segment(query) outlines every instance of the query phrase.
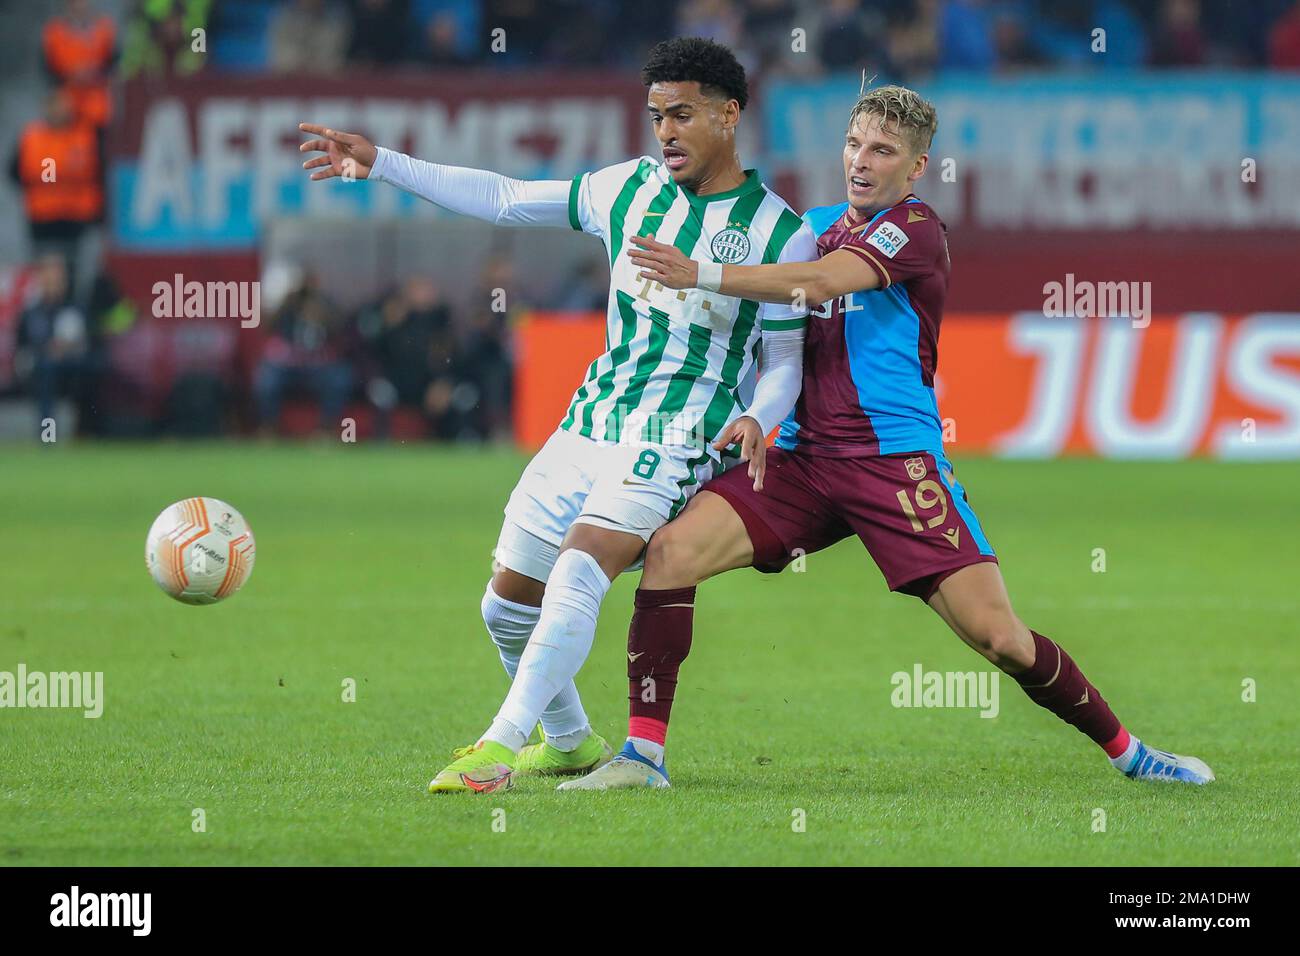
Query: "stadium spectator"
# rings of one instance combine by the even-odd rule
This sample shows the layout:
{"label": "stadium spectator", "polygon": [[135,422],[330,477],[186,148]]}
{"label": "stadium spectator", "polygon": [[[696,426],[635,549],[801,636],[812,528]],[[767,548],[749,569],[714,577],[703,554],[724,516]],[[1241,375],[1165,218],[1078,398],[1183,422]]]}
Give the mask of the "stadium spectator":
{"label": "stadium spectator", "polygon": [[298,287],[287,295],[274,318],[272,331],[254,375],[253,389],[257,405],[259,429],[264,436],[274,435],[277,426],[282,398],[291,389],[311,392],[320,405],[320,429],[321,433],[338,428],[354,379],[352,369],[346,358],[343,333],[334,308],[321,292],[316,277],[309,272],[304,275]]}
{"label": "stadium spectator", "polygon": [[497,311],[497,290],[515,290],[521,286],[514,276],[514,261],[509,254],[495,253],[487,259],[479,277],[477,290],[470,300],[476,304],[465,318],[454,363],[457,385],[450,398],[448,413],[449,437],[480,440],[505,440],[509,437],[512,363],[510,348],[510,313],[518,314],[529,307],[516,293],[505,301],[510,312]]}
{"label": "stadium spectator", "polygon": [[1045,58],[1030,38],[1025,20],[1003,11],[995,15],[993,23],[994,27],[994,40],[999,68],[1003,70],[1039,67],[1045,62]]}
{"label": "stadium spectator", "polygon": [[1268,43],[1269,52],[1268,57],[1269,65],[1275,69],[1300,70],[1300,1],[1289,11],[1276,22],[1270,32]]}
{"label": "stadium spectator", "polygon": [[33,251],[38,256],[53,252],[63,256],[72,278],[77,301],[84,301],[97,268],[96,227],[103,219],[104,197],[100,132],[90,124],[77,119],[69,93],[57,89],[46,97],[45,116],[28,124],[20,134],[9,172],[23,193],[23,200]]}
{"label": "stadium spectator", "polygon": [[413,0],[413,16],[419,27],[420,35],[419,39],[424,45],[419,52],[434,55],[433,63],[461,64],[474,61],[487,37],[487,28],[483,27],[484,4],[479,0]]}
{"label": "stadium spectator", "polygon": [[291,0],[277,12],[270,26],[270,65],[275,72],[321,74],[335,70],[343,65],[348,47],[350,24],[345,12],[338,6],[325,0]]}
{"label": "stadium spectator", "polygon": [[42,35],[42,52],[45,69],[55,84],[66,92],[78,119],[95,127],[104,127],[112,114],[109,81],[117,55],[116,25],[107,15],[96,15],[89,0],[68,0],[63,14],[52,18],[46,23]]}
{"label": "stadium spectator", "polygon": [[129,331],[139,317],[135,303],[123,294],[111,275],[101,271],[94,279],[85,314],[87,327],[86,344],[77,378],[80,404],[77,426],[78,434],[103,436],[109,433],[111,406],[127,392],[113,377],[111,345],[113,339]]}
{"label": "stadium spectator", "polygon": [[139,317],[139,310],[134,301],[123,293],[115,279],[107,272],[102,272],[95,278],[90,299],[89,311],[92,321],[92,342],[97,335],[110,338],[126,333],[134,326]]}
{"label": "stadium spectator", "polygon": [[347,55],[349,62],[377,66],[390,66],[406,59],[410,51],[411,21],[409,0],[353,0],[351,39]]}
{"label": "stadium spectator", "polygon": [[1206,57],[1206,43],[1200,23],[1200,10],[1198,0],[1164,0],[1157,25],[1153,34],[1150,64],[1156,67],[1187,67],[1204,65]]}
{"label": "stadium spectator", "polygon": [[37,402],[39,419],[54,419],[56,401],[62,397],[72,396],[80,402],[83,365],[88,349],[88,331],[85,313],[71,300],[67,264],[59,254],[46,254],[38,263],[38,297],[20,314],[16,329],[14,364],[17,377]]}
{"label": "stadium spectator", "polygon": [[[206,33],[195,34],[207,30],[212,6],[210,0],[137,0],[135,11],[127,22],[121,60],[122,75],[129,77],[141,74],[158,77],[191,75],[201,70],[207,61]],[[196,42],[198,36],[205,38],[202,44]]]}
{"label": "stadium spectator", "polygon": [[380,413],[379,433],[386,436],[391,414],[398,406],[413,407],[426,414],[435,433],[442,431],[440,418],[446,412],[454,385],[452,364],[455,350],[451,312],[435,283],[422,275],[408,280],[400,290],[385,297],[377,304],[360,312],[357,325],[372,368],[366,387],[367,397]]}
{"label": "stadium spectator", "polygon": [[1248,4],[1213,3],[1205,5],[1201,12],[1202,27],[1207,37],[1211,38],[1216,48],[1215,62],[1238,68],[1262,67],[1269,64],[1269,48],[1271,31],[1295,6],[1297,0],[1257,0]]}
{"label": "stadium spectator", "polygon": [[506,315],[485,310],[476,310],[470,314],[456,361],[457,387],[452,396],[452,408],[462,423],[455,438],[507,442],[510,437],[510,410],[512,367],[509,345],[509,333]]}
{"label": "stadium spectator", "polygon": [[888,9],[885,28],[887,61],[898,79],[911,79],[930,74],[934,69],[938,59],[939,0],[901,0]]}
{"label": "stadium spectator", "polygon": [[425,24],[425,49],[423,60],[428,64],[436,67],[459,66],[471,62],[471,58],[464,53],[457,20],[454,14],[446,11],[434,14]]}

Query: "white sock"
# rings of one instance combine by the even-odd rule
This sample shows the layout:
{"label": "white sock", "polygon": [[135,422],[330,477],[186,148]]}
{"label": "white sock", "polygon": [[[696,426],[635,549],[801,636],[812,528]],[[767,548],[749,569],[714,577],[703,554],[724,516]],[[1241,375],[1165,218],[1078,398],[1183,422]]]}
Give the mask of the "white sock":
{"label": "white sock", "polygon": [[515,725],[497,716],[480,740],[490,740],[504,745],[517,754],[526,744],[528,733],[521,730]]}
{"label": "white sock", "polygon": [[664,745],[643,738],[629,737],[627,741],[639,755],[649,760],[657,767],[662,766],[665,750]]}
{"label": "white sock", "polygon": [[[611,584],[593,556],[571,548],[560,555],[549,577],[539,620],[521,656],[517,672],[509,693],[493,724],[494,729],[502,722],[514,728],[531,728],[537,721],[548,702],[569,686],[585,661],[593,644],[599,607]],[[485,737],[498,739],[491,728]],[[499,741],[510,747],[509,739]]]}
{"label": "white sock", "polygon": [[1138,738],[1130,733],[1130,739],[1127,747],[1124,752],[1115,757],[1108,758],[1113,766],[1126,773],[1130,769],[1138,750],[1140,743]]}
{"label": "white sock", "polygon": [[563,752],[573,752],[593,732],[589,724],[579,730],[571,733],[559,735],[552,735],[549,731],[545,732],[546,741],[553,747]]}
{"label": "white sock", "polygon": [[[541,608],[509,601],[497,595],[489,581],[481,605],[482,616],[489,633],[498,650],[503,666],[513,681],[516,675],[520,659],[541,614]],[[575,684],[571,681],[546,706],[541,715],[541,723],[547,736],[566,741],[576,736],[576,743],[559,749],[573,750],[592,731]]]}

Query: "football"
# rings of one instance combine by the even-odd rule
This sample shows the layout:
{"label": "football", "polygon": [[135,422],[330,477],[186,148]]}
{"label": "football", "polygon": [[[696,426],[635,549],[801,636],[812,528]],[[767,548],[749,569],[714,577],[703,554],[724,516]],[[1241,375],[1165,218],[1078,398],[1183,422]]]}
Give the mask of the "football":
{"label": "football", "polygon": [[153,579],[163,591],[180,602],[193,605],[217,603],[236,592],[247,580],[254,565],[255,543],[252,532],[242,515],[229,504],[211,497],[192,497],[170,504],[154,521],[146,540],[146,564]]}

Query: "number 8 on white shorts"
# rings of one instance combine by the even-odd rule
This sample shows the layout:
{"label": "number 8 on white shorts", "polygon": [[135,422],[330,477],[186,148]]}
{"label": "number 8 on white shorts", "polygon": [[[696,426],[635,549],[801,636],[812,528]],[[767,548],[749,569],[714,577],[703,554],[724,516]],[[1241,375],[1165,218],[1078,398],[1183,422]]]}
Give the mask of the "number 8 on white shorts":
{"label": "number 8 on white shorts", "polygon": [[714,452],[685,445],[620,444],[602,443],[558,429],[525,469],[506,506],[505,523],[495,556],[499,563],[529,577],[545,581],[564,535],[575,521],[636,534],[645,540],[683,508],[696,491],[718,471]]}

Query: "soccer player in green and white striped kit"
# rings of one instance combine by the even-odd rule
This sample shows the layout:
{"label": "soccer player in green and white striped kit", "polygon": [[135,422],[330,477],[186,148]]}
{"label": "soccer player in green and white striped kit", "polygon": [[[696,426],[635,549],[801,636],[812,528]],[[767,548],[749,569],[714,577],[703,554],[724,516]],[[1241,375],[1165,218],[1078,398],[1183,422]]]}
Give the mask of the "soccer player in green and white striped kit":
{"label": "soccer player in green and white striped kit", "polygon": [[[325,153],[304,163],[316,180],[345,174],[386,182],[454,211],[500,224],[572,227],[602,239],[611,265],[605,352],[592,362],[557,430],[530,463],[507,502],[493,573],[481,604],[485,624],[514,683],[499,713],[477,743],[453,751],[455,759],[430,782],[431,793],[484,792],[510,787],[513,773],[584,774],[608,760],[612,750],[590,727],[573,680],[592,647],[599,608],[613,578],[638,562],[652,533],[677,514],[701,485],[738,456],[761,491],[766,435],[792,409],[800,388],[807,309],[740,299],[700,290],[677,291],[640,279],[624,252],[630,235],[650,235],[706,262],[750,265],[814,261],[817,253],[811,229],[737,157],[734,135],[748,97],[744,70],[727,48],[706,39],[679,38],[655,46],[642,73],[652,126],[663,156],[645,156],[563,181],[518,181],[485,171],[436,165],[372,145],[362,137],[306,123],[299,128],[315,136],[300,149]],[[545,737],[541,744],[524,746],[539,718]]]}

